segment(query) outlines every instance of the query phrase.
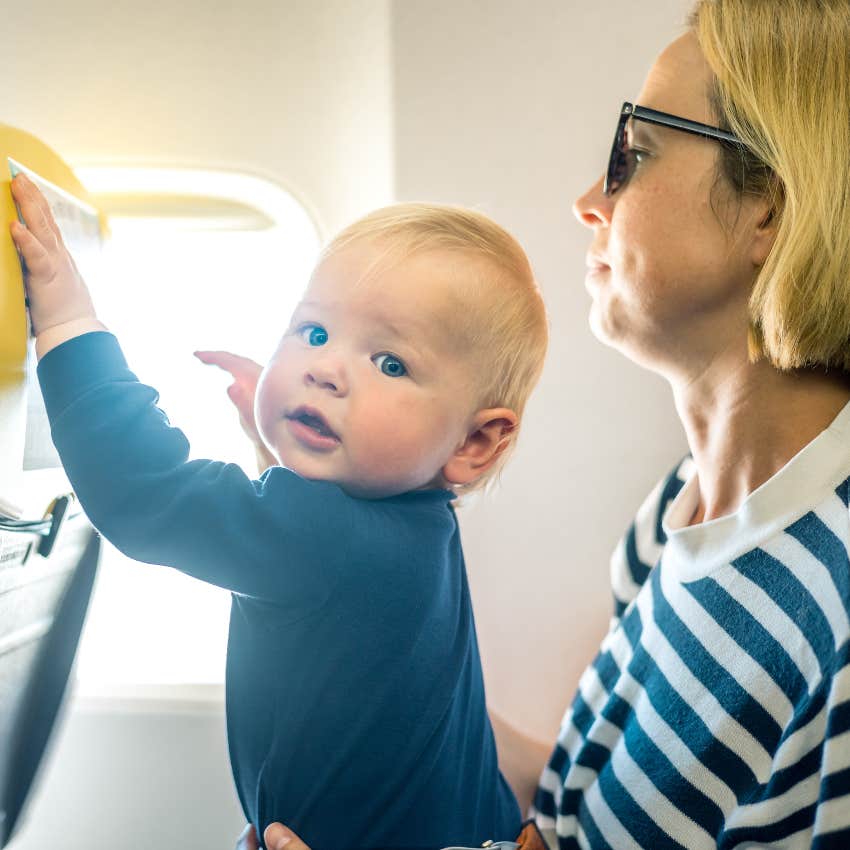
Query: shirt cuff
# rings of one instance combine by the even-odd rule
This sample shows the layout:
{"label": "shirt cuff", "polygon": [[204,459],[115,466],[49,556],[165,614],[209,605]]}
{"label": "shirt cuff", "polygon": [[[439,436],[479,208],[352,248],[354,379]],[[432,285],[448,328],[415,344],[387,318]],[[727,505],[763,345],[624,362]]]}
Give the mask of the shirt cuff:
{"label": "shirt cuff", "polygon": [[95,331],[75,337],[50,350],[39,362],[37,372],[48,415],[51,420],[62,413],[67,407],[91,389],[104,383],[119,381],[136,381],[136,377],[129,369],[117,339],[113,334],[103,331]]}

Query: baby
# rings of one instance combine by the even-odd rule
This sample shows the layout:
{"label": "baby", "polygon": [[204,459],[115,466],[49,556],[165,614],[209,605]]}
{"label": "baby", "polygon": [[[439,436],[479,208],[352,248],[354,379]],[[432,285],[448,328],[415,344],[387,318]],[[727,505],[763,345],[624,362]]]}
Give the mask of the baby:
{"label": "baby", "polygon": [[516,800],[500,772],[487,710],[466,574],[453,500],[493,478],[515,441],[526,400],[540,374],[547,343],[546,313],[527,258],[514,238],[483,215],[450,207],[406,204],[375,211],[343,231],[325,249],[277,350],[259,377],[254,410],[258,432],[276,464],[252,481],[235,465],[205,460],[187,461],[188,442],[156,406],[157,393],[130,373],[115,338],[98,322],[89,294],[35,185],[18,176],[11,186],[27,227],[12,223],[12,235],[28,269],[27,286],[41,381],[53,437],[75,490],[95,526],[122,551],[141,561],[167,565],[232,591],[227,670],[227,723],[233,774],[243,809],[260,836],[271,821],[285,821],[315,850],[433,848],[515,838],[521,822]]}

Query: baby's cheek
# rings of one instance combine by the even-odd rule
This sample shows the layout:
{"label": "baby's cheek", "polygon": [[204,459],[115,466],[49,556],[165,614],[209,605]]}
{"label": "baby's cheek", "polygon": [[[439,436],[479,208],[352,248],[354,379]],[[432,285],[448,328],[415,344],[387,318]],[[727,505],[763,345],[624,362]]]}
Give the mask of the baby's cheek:
{"label": "baby's cheek", "polygon": [[254,405],[254,414],[258,430],[263,438],[268,440],[272,433],[276,422],[280,420],[281,412],[284,408],[282,404],[282,400],[277,392],[273,378],[264,373],[258,385]]}
{"label": "baby's cheek", "polygon": [[430,480],[443,465],[444,459],[432,435],[408,423],[401,422],[395,427],[384,432],[383,439],[375,440],[371,448],[372,456],[378,469],[383,477],[392,478],[407,488],[422,485],[426,480]]}
{"label": "baby's cheek", "polygon": [[404,437],[403,430],[392,427],[390,423],[385,423],[380,426],[376,424],[370,429],[362,431],[354,444],[349,446],[350,455],[363,476],[369,478],[382,478],[394,476],[410,462],[410,446]]}

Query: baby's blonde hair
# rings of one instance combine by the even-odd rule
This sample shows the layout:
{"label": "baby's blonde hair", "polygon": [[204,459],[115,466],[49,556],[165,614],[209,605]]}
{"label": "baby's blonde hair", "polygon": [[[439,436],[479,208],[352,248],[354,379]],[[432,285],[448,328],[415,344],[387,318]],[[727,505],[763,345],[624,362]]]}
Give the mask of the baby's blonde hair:
{"label": "baby's blonde hair", "polygon": [[764,356],[780,370],[812,366],[850,371],[850,50],[850,0],[698,0],[688,21],[716,78],[712,98],[722,126],[730,128],[749,150],[722,147],[721,170],[739,194],[757,194],[771,199],[777,230],[771,253],[758,275],[750,300],[749,350],[752,361]]}
{"label": "baby's blonde hair", "polygon": [[[516,239],[488,217],[476,211],[455,206],[420,203],[402,203],[379,209],[357,220],[334,237],[322,251],[318,264],[353,243],[368,240],[380,248],[365,277],[378,268],[397,263],[414,254],[435,250],[457,252],[460,258],[478,262],[461,265],[456,296],[463,309],[453,309],[451,317],[452,328],[474,360],[480,360],[482,377],[478,385],[478,409],[501,407],[514,411],[520,421],[528,398],[540,376],[548,343],[548,328],[544,303],[526,254]],[[453,487],[459,495],[484,488],[497,478],[516,442],[520,424],[505,438],[504,447],[495,464],[473,482]]]}

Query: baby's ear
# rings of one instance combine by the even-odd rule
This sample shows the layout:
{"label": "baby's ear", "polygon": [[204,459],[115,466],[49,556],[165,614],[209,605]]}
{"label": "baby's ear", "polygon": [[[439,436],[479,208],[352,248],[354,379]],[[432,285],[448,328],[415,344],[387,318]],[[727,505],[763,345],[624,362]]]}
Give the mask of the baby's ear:
{"label": "baby's ear", "polygon": [[494,408],[479,411],[474,417],[466,438],[462,445],[456,449],[452,456],[442,469],[442,474],[449,484],[459,485],[468,484],[480,477],[497,459],[510,443],[510,438],[518,424],[518,417],[515,412],[505,408]]}

